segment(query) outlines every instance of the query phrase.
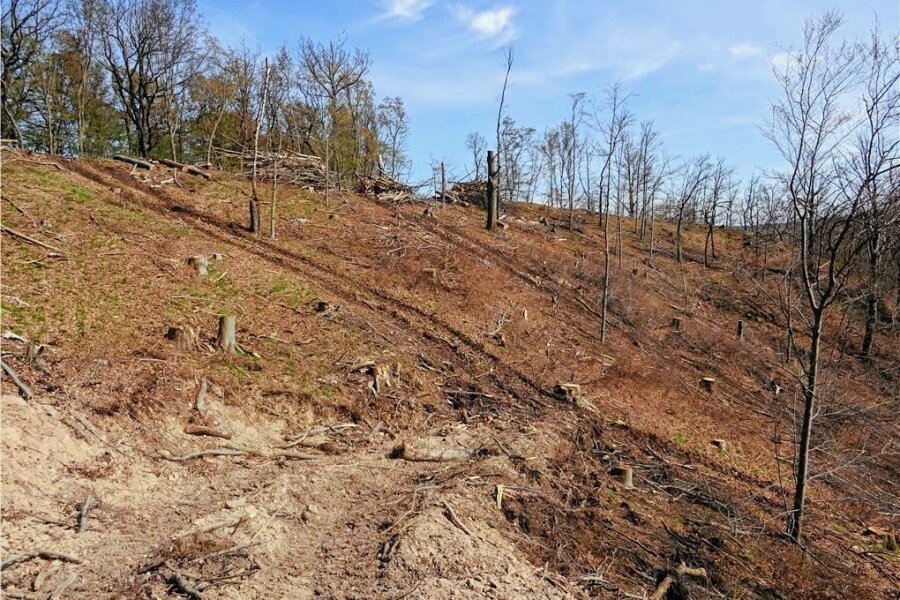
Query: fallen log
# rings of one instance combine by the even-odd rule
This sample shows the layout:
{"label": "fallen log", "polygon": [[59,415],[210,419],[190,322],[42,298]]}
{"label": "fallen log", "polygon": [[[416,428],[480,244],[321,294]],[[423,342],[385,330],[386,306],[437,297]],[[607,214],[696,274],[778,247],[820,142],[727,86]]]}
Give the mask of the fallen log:
{"label": "fallen log", "polygon": [[12,380],[19,389],[22,397],[26,399],[31,398],[33,394],[29,386],[22,381],[11,367],[5,363],[5,361],[0,360],[0,366],[5,374]]}
{"label": "fallen log", "polygon": [[191,585],[181,574],[175,571],[168,582],[177,590],[193,600],[202,600],[202,596],[200,592]]}
{"label": "fallen log", "polygon": [[219,430],[212,427],[200,425],[189,425],[184,428],[184,433],[190,435],[214,437],[224,439],[231,439],[233,435],[229,432]]}
{"label": "fallen log", "polygon": [[144,160],[116,154],[112,156],[113,159],[119,161],[134,165],[135,166],[142,169],[151,170],[153,166],[150,162]]}
{"label": "fallen log", "polygon": [[50,561],[57,560],[75,564],[79,564],[83,561],[70,555],[51,551],[40,550],[23,553],[11,556],[0,564],[0,571],[5,570],[17,564],[31,560],[35,558],[39,558]]}
{"label": "fallen log", "polygon": [[83,504],[79,516],[79,520],[78,533],[82,533],[86,531],[88,527],[88,520],[89,512],[95,504],[94,496],[89,495]]}
{"label": "fallen log", "polygon": [[0,225],[0,230],[10,236],[46,249],[57,253],[64,256],[65,254],[62,250],[33,238],[27,235],[2,225]]}
{"label": "fallen log", "polygon": [[676,569],[674,574],[670,573],[659,583],[654,593],[650,596],[650,600],[663,600],[667,595],[670,587],[679,579],[684,576],[690,576],[705,579],[708,577],[707,571],[703,568],[688,567],[683,561]]}
{"label": "fallen log", "polygon": [[157,161],[163,165],[182,170],[190,174],[202,177],[207,180],[211,180],[211,174],[197,167],[177,162],[177,161],[162,158]]}
{"label": "fallen log", "polygon": [[243,456],[247,454],[243,451],[225,448],[218,448],[216,449],[202,450],[189,453],[182,456],[173,456],[167,452],[161,451],[158,457],[175,462],[183,462],[207,456]]}

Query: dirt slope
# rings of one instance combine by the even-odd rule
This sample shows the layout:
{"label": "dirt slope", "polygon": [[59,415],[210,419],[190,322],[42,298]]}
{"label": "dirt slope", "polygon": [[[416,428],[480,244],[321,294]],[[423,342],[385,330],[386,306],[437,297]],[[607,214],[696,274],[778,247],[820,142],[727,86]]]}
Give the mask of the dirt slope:
{"label": "dirt slope", "polygon": [[[755,289],[736,266],[745,257],[742,235],[721,231],[715,269],[688,262],[683,273],[670,258],[671,230],[660,232],[662,250],[650,267],[643,244],[626,227],[623,253],[614,259],[611,339],[599,344],[597,291],[601,267],[600,231],[593,221],[572,232],[552,226],[553,213],[537,206],[512,206],[502,233],[484,232],[476,209],[392,204],[347,194],[330,202],[304,189],[285,187],[279,194],[278,240],[250,236],[244,229],[248,185],[223,173],[207,183],[180,173],[179,184],[161,186],[112,161],[56,161],[4,151],[2,224],[62,250],[62,255],[8,236],[2,238],[2,328],[45,347],[38,360],[28,360],[28,343],[4,339],[3,358],[35,391],[25,402],[7,378],[2,381],[3,555],[42,551],[68,554],[78,563],[36,557],[3,570],[2,586],[7,597],[161,598],[198,593],[204,598],[396,598],[641,597],[681,563],[706,569],[707,577],[679,576],[669,597],[888,598],[898,586],[896,555],[862,532],[869,525],[897,529],[886,514],[843,502],[845,487],[865,481],[870,494],[890,498],[896,486],[895,453],[813,486],[807,555],[780,537],[790,467],[774,456],[790,454],[790,426],[773,415],[768,384],[774,378],[795,395],[779,366],[778,335]],[[217,318],[235,314],[239,354],[215,351]],[[890,381],[856,381],[850,365],[844,373],[859,402],[883,396]],[[882,446],[897,437],[896,421],[889,414],[865,434]],[[170,326],[197,333],[196,345],[182,350],[165,335]],[[187,257],[220,254],[203,278],[187,265]],[[608,473],[621,464],[634,468],[633,490]],[[579,383],[584,398],[559,397],[556,383]],[[897,360],[896,339],[880,345],[881,361]],[[82,532],[77,521],[88,496],[94,500]],[[689,232],[689,256],[702,246],[701,232]],[[701,377],[717,378],[712,394],[697,387]],[[742,342],[733,333],[741,317],[750,325]],[[228,438],[187,434],[198,425]],[[210,382],[200,410],[196,401],[204,377]],[[192,452],[216,449],[225,453],[186,459]]]}

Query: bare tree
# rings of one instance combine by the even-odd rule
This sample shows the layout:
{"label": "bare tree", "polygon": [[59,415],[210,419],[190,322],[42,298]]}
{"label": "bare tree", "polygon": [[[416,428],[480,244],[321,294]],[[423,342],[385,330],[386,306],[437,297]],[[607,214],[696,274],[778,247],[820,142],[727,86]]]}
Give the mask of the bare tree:
{"label": "bare tree", "polygon": [[618,147],[622,140],[631,118],[624,107],[630,95],[622,95],[620,83],[616,83],[607,92],[607,108],[609,112],[608,120],[604,121],[596,111],[594,115],[594,126],[601,132],[606,145],[604,162],[600,176],[600,211],[604,224],[604,269],[602,293],[601,322],[601,342],[605,342],[608,322],[607,316],[610,288],[610,254],[609,231],[610,204],[612,188],[613,170],[615,166],[615,158]]}
{"label": "bare tree", "polygon": [[[847,96],[858,82],[860,71],[860,53],[852,44],[834,40],[843,18],[836,12],[827,12],[821,18],[806,22],[802,47],[789,53],[787,64],[775,73],[783,96],[773,104],[772,118],[767,135],[788,165],[781,179],[796,221],[797,251],[796,270],[799,274],[800,303],[793,309],[797,321],[803,324],[807,344],[803,353],[797,353],[803,370],[802,380],[804,405],[797,455],[793,506],[788,518],[787,532],[794,541],[801,542],[816,403],[820,398],[820,368],[822,341],[827,314],[844,286],[855,258],[865,245],[857,222],[866,192],[874,178],[889,168],[882,163],[858,172],[850,167],[855,161],[847,156],[843,143],[852,124],[852,113],[846,109]],[[863,136],[867,146],[886,123],[882,123]],[[801,343],[789,330],[791,344]]]}
{"label": "bare tree", "polygon": [[282,47],[277,54],[270,70],[267,87],[267,101],[263,107],[266,115],[267,127],[267,145],[273,158],[271,182],[271,191],[269,217],[269,239],[276,239],[276,212],[279,169],[279,159],[283,149],[286,123],[285,115],[291,99],[292,79],[294,68],[291,57],[286,48]]}
{"label": "bare tree", "polygon": [[866,307],[865,327],[860,354],[867,359],[872,353],[878,317],[878,306],[882,296],[883,262],[889,240],[885,239],[900,219],[900,178],[891,175],[891,171],[898,166],[898,130],[900,126],[900,56],[897,45],[883,40],[877,26],[871,31],[868,42],[862,48],[864,65],[863,100],[864,118],[854,141],[854,152],[849,167],[855,178],[864,182],[864,205],[861,211],[862,224],[865,229],[868,279],[865,301]]}
{"label": "bare tree", "polygon": [[722,204],[732,186],[730,180],[733,170],[726,166],[725,158],[719,158],[710,176],[710,185],[704,198],[703,215],[706,231],[703,262],[704,267],[708,267],[710,263],[710,258],[715,259],[716,255],[714,234]]}
{"label": "bare tree", "polygon": [[103,33],[100,37],[104,63],[110,74],[114,90],[123,109],[127,129],[135,150],[145,158],[157,146],[159,129],[157,106],[161,100],[171,108],[175,98],[195,74],[202,34],[194,0],[104,0],[102,13]]}
{"label": "bare tree", "polygon": [[[323,146],[329,172],[332,168],[341,176],[345,168],[356,169],[360,141],[358,133],[359,123],[358,102],[354,102],[353,90],[366,84],[365,78],[370,68],[369,54],[357,49],[351,50],[347,48],[345,38],[325,44],[306,40],[301,42],[298,59],[301,90],[306,96],[309,105],[315,107],[318,114],[319,130],[323,139],[319,140],[319,147]],[[339,120],[342,127],[346,126],[353,131],[353,157],[336,146]],[[350,124],[344,122],[346,116]]]}
{"label": "bare tree", "polygon": [[566,191],[569,211],[568,226],[569,230],[574,229],[574,218],[576,191],[576,185],[579,171],[578,164],[578,131],[584,117],[584,112],[582,108],[582,103],[585,97],[583,92],[571,94],[571,111],[570,120],[568,124],[569,134],[571,138],[569,142],[567,166],[565,175],[566,179]]}
{"label": "bare tree", "polygon": [[487,144],[485,139],[480,133],[473,131],[468,134],[466,138],[466,147],[469,151],[473,159],[473,179],[479,182],[482,178],[483,158],[485,154]]}
{"label": "bare tree", "polygon": [[387,159],[382,161],[384,165],[385,174],[394,179],[399,179],[407,173],[410,162],[406,154],[406,148],[409,132],[408,118],[402,98],[398,97],[387,97],[379,104],[377,110],[377,117],[382,149],[382,155],[387,154]]}
{"label": "bare tree", "polygon": [[[511,46],[507,48],[506,59],[506,70],[499,103],[496,127],[496,146],[497,150],[496,163],[498,165],[502,164],[503,160],[501,145],[501,126],[503,119],[503,113],[506,93],[509,77],[514,60],[514,48]],[[498,172],[497,174],[498,182],[498,186],[502,186],[501,178],[507,176]],[[499,201],[498,203],[498,211],[499,209]]]}
{"label": "bare tree", "polygon": [[256,121],[256,125],[253,148],[252,177],[252,194],[249,203],[249,231],[255,234],[259,232],[260,227],[259,204],[257,181],[257,171],[259,139],[260,131],[266,106],[270,75],[270,69],[267,57],[264,61],[262,96]]}
{"label": "bare tree", "polygon": [[28,89],[26,82],[28,70],[38,58],[46,40],[52,35],[59,23],[59,0],[7,0],[4,5],[0,26],[0,59],[2,59],[2,72],[0,72],[0,106],[2,110],[0,130],[0,136],[6,139],[16,139],[22,144],[22,133],[17,123],[26,115],[22,114]]}
{"label": "bare tree", "polygon": [[686,162],[676,171],[677,179],[673,193],[676,212],[676,258],[679,263],[683,263],[683,233],[686,220],[695,221],[696,205],[709,177],[712,167],[709,155],[705,154],[696,157]]}

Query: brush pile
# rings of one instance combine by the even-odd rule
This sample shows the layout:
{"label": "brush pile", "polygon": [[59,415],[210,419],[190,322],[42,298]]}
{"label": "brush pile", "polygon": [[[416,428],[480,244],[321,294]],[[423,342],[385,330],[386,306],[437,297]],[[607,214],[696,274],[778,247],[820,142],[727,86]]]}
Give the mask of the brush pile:
{"label": "brush pile", "polygon": [[[257,158],[257,177],[259,181],[271,181],[275,175],[277,169],[278,182],[310,187],[314,189],[325,189],[326,184],[332,187],[336,185],[338,179],[335,173],[328,174],[324,160],[317,156],[288,151],[278,153],[270,152],[260,152]],[[222,149],[221,153],[231,159],[238,159],[242,161],[247,176],[252,178],[253,155]]]}
{"label": "brush pile", "polygon": [[448,202],[473,205],[481,207],[485,207],[485,200],[487,189],[487,182],[483,180],[477,180],[465,182],[456,182],[450,190],[445,194]]}
{"label": "brush pile", "polygon": [[365,176],[360,178],[357,185],[357,192],[364,195],[372,196],[377,198],[394,202],[400,202],[413,197],[415,192],[413,188],[389,177],[384,175],[380,176]]}

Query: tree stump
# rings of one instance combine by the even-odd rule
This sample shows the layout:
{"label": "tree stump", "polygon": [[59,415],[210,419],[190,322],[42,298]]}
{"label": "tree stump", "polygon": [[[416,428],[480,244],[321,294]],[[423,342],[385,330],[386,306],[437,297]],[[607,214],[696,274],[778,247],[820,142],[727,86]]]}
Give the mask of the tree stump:
{"label": "tree stump", "polygon": [[704,377],[700,382],[701,388],[705,391],[711,393],[715,390],[716,379],[711,377]]}
{"label": "tree stump", "polygon": [[675,332],[679,332],[683,331],[683,324],[681,319],[677,317],[673,317],[671,321],[671,327]]}
{"label": "tree stump", "polygon": [[181,327],[168,327],[165,334],[166,338],[175,342],[176,347],[180,350],[191,350],[197,347],[197,336],[191,327],[179,328]]}
{"label": "tree stump", "polygon": [[216,340],[216,344],[219,348],[228,352],[235,352],[237,347],[236,338],[236,320],[234,315],[224,315],[219,318],[218,332]]}
{"label": "tree stump", "polygon": [[743,340],[744,336],[745,328],[745,321],[741,320],[740,319],[737,323],[737,336],[739,340]]}
{"label": "tree stump", "polygon": [[620,481],[624,484],[625,489],[633,489],[633,470],[631,467],[623,465],[619,465],[611,468],[609,474]]}
{"label": "tree stump", "polygon": [[197,255],[189,258],[187,260],[188,265],[195,269],[200,277],[204,277],[208,275],[208,257],[203,255]]}

